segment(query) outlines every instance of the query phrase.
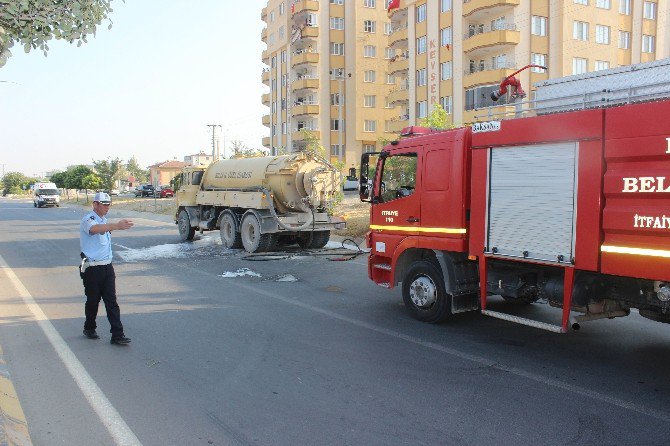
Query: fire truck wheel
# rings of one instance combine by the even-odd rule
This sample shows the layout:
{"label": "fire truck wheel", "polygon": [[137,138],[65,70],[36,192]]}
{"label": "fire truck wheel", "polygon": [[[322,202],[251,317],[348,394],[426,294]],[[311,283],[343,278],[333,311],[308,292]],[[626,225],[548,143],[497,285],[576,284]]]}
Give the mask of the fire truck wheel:
{"label": "fire truck wheel", "polygon": [[231,211],[224,211],[221,215],[220,221],[219,223],[221,240],[224,247],[230,249],[238,249],[242,248],[242,240],[240,232],[237,229],[237,220]]}
{"label": "fire truck wheel", "polygon": [[424,322],[435,323],[441,322],[451,315],[451,296],[445,292],[442,275],[438,267],[430,261],[421,260],[413,263],[410,267],[406,275],[403,279],[402,291],[404,303],[408,307],[415,318]]}
{"label": "fire truck wheel", "polygon": [[275,235],[270,233],[261,234],[261,227],[257,217],[252,213],[248,212],[243,216],[240,227],[242,243],[245,250],[250,253],[264,252],[270,250]]}
{"label": "fire truck wheel", "polygon": [[180,239],[183,242],[193,240],[195,232],[195,228],[191,227],[190,220],[189,216],[186,210],[181,210],[178,217],[178,227]]}

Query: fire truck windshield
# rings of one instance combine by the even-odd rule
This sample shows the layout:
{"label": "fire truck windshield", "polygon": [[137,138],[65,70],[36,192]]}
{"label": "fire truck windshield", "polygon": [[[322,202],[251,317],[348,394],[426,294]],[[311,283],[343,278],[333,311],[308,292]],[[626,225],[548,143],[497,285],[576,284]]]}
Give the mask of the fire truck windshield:
{"label": "fire truck windshield", "polygon": [[416,184],[417,162],[417,153],[405,153],[387,157],[384,161],[381,179],[381,201],[386,202],[405,197],[411,195],[414,191]]}

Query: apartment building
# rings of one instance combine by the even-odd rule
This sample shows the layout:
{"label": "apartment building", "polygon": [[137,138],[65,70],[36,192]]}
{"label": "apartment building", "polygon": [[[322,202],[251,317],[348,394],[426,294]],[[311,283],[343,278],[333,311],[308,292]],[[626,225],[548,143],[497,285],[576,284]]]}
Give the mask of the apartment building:
{"label": "apartment building", "polygon": [[393,78],[388,76],[389,61],[396,55],[389,47],[390,21],[384,0],[269,0],[260,17],[266,24],[261,36],[267,47],[262,56],[267,67],[262,74],[262,82],[271,89],[261,99],[270,109],[262,121],[270,130],[270,136],[263,139],[263,144],[274,154],[282,150],[290,152],[304,149],[307,143],[305,136],[314,135],[330,153],[331,160],[344,162],[345,168],[358,165],[361,152],[380,149],[384,141],[395,137],[387,126],[398,112],[386,102],[389,90],[394,87]]}
{"label": "apartment building", "polygon": [[[440,103],[451,115],[454,124],[472,123],[479,113],[474,109],[493,105],[489,93],[504,77],[529,64],[546,66],[549,70],[534,68],[520,73],[522,84],[528,92],[536,81],[670,57],[670,0],[401,0],[399,8],[391,10],[392,31],[388,43],[402,55],[389,66],[401,86],[390,92],[390,100],[404,110],[403,119],[394,123],[393,131],[414,124],[431,111],[435,103]],[[505,104],[504,96],[497,104]]]}

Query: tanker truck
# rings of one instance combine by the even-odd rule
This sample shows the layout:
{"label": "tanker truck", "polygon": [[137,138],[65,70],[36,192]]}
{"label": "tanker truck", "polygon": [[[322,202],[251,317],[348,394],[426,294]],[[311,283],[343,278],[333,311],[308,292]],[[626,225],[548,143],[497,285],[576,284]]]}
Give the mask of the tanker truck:
{"label": "tanker truck", "polygon": [[196,232],[219,230],[223,247],[234,249],[243,248],[248,252],[253,253],[275,250],[278,242],[298,243],[302,248],[313,249],[321,248],[327,244],[332,230],[346,228],[346,223],[342,218],[331,216],[328,210],[341,183],[341,175],[337,169],[325,161],[309,153],[301,152],[289,155],[221,160],[214,162],[207,167],[199,166],[185,167],[176,180],[176,195],[177,207],[175,219],[181,241],[192,240]]}

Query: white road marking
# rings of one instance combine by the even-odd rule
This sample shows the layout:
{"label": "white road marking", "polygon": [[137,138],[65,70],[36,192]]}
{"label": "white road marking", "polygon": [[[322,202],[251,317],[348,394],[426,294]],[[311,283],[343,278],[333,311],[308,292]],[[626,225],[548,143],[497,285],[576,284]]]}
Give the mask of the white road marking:
{"label": "white road marking", "polygon": [[500,363],[490,359],[460,351],[453,348],[447,347],[399,332],[381,327],[298,301],[292,298],[285,297],[275,294],[245,283],[235,282],[232,285],[311,311],[363,328],[399,339],[427,348],[444,353],[497,370],[502,371],[555,388],[563,390],[648,416],[666,422],[670,422],[670,414],[586,388],[571,384]]}
{"label": "white road marking", "polygon": [[136,445],[141,446],[141,443],[110,402],[80,362],[20,280],[0,255],[0,269],[3,269],[44,333],[72,377],[114,440],[117,445]]}

